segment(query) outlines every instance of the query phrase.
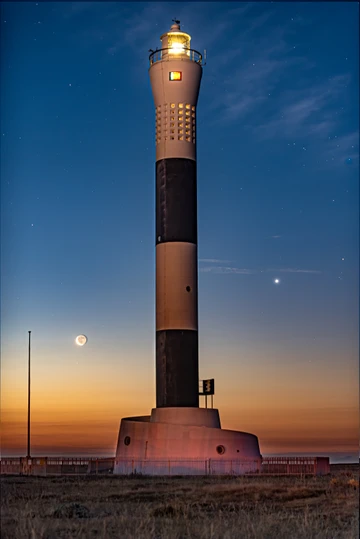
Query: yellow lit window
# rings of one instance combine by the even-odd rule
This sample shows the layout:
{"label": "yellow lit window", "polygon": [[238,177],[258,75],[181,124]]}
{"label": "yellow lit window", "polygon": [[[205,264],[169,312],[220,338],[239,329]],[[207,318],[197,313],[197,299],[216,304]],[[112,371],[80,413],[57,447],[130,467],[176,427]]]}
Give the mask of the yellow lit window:
{"label": "yellow lit window", "polygon": [[173,71],[169,72],[169,80],[172,81],[181,81],[182,79],[182,72],[178,71]]}
{"label": "yellow lit window", "polygon": [[191,137],[190,136],[186,136],[186,141],[191,142]]}
{"label": "yellow lit window", "polygon": [[178,127],[183,127],[184,124],[181,122],[178,124]]}
{"label": "yellow lit window", "polygon": [[175,103],[171,103],[170,105],[171,109],[174,109],[175,107]]}
{"label": "yellow lit window", "polygon": [[191,107],[192,111],[195,111],[195,106],[193,106]]}
{"label": "yellow lit window", "polygon": [[186,109],[190,109],[190,104],[186,104]]}
{"label": "yellow lit window", "polygon": [[179,108],[183,109],[182,108],[184,107],[183,103],[179,103]]}
{"label": "yellow lit window", "polygon": [[184,137],[182,136],[178,136],[178,140],[183,141],[184,139]]}

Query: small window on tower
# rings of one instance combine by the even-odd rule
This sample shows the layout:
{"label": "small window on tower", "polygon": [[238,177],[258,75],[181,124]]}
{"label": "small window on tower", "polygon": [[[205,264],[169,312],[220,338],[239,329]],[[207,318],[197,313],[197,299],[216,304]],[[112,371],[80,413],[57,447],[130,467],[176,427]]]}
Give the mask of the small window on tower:
{"label": "small window on tower", "polygon": [[190,116],[190,111],[186,111],[186,116]]}
{"label": "small window on tower", "polygon": [[175,103],[171,103],[170,105],[171,109],[174,109],[175,107]]}
{"label": "small window on tower", "polygon": [[172,81],[181,81],[182,79],[182,72],[178,71],[173,71],[169,72],[169,80]]}
{"label": "small window on tower", "polygon": [[179,103],[179,105],[178,105],[181,110],[184,106],[183,103]]}
{"label": "small window on tower", "polygon": [[184,125],[183,122],[179,122],[178,125],[179,129],[181,126],[181,129]]}
{"label": "small window on tower", "polygon": [[181,135],[179,135],[178,138],[178,140],[183,141],[184,139],[185,138]]}
{"label": "small window on tower", "polygon": [[179,134],[183,134],[183,129],[180,129],[179,132]]}
{"label": "small window on tower", "polygon": [[191,107],[192,111],[195,111],[195,106],[193,106]]}
{"label": "small window on tower", "polygon": [[174,140],[174,136],[170,136],[170,140]]}
{"label": "small window on tower", "polygon": [[186,109],[190,110],[188,109],[190,109],[190,104],[186,104]]}
{"label": "small window on tower", "polygon": [[190,136],[186,136],[186,141],[191,142],[191,137]]}

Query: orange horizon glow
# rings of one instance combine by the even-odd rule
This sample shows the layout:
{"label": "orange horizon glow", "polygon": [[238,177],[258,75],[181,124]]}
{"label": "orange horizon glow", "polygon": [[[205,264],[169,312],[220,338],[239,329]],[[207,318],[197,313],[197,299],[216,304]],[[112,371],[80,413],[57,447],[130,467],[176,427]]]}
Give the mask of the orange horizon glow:
{"label": "orange horizon glow", "polygon": [[[276,350],[271,352],[260,349],[243,350],[243,357],[240,362],[231,349],[223,351],[227,358],[227,367],[223,368],[216,354],[204,346],[202,350],[206,358],[207,367],[200,370],[200,379],[215,377],[214,407],[219,409],[222,428],[249,432],[258,436],[261,454],[310,453],[316,455],[322,453],[352,455],[356,460],[358,452],[359,428],[357,357],[343,369],[341,362],[329,356],[326,361],[302,362],[296,357],[281,359]],[[32,372],[31,427],[31,451],[33,455],[114,455],[121,417],[148,415],[155,406],[155,372],[153,360],[147,360],[126,350],[126,363],[120,358],[109,354],[104,365],[98,362],[99,353],[87,346],[71,350],[65,359],[35,349]],[[18,353],[9,355],[2,364],[1,381],[1,455],[26,455],[27,429],[27,388],[26,361]],[[204,407],[203,396],[199,406]]]}

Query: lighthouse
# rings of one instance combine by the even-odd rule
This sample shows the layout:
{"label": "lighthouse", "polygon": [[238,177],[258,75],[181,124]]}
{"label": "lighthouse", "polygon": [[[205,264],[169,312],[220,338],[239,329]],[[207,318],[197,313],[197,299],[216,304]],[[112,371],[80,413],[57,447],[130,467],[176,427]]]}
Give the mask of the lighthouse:
{"label": "lighthouse", "polygon": [[198,407],[199,402],[198,343],[197,199],[196,140],[196,113],[202,73],[202,55],[190,47],[190,35],[181,31],[179,21],[175,21],[169,31],[161,36],[161,50],[151,53],[149,72],[155,107],[156,183],[156,232],[155,236],[156,254],[156,407]]}
{"label": "lighthouse", "polygon": [[155,212],[156,286],[156,406],[149,415],[121,418],[114,467],[114,474],[142,473],[151,475],[227,473],[240,474],[259,470],[262,460],[257,437],[249,433],[222,429],[218,409],[199,406],[199,394],[214,394],[214,383],[212,379],[203,382],[203,392],[199,390],[198,325],[197,172],[196,162],[197,124],[197,108],[203,65],[202,55],[191,47],[191,36],[181,30],[179,21],[175,20],[169,31],[161,36],[161,49],[151,52],[149,59],[149,73],[155,107],[155,181],[156,197]]}

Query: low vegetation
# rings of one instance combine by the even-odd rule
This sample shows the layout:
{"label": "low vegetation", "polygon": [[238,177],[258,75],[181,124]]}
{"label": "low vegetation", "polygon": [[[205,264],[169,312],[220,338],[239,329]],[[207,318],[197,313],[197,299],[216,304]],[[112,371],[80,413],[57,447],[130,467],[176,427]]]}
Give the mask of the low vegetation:
{"label": "low vegetation", "polygon": [[1,530],[2,539],[120,538],[125,539],[257,539],[353,539],[358,538],[359,470],[356,466],[333,468],[330,476],[320,477],[197,477],[177,477],[169,478],[98,476],[72,477],[37,477],[5,476],[1,478],[2,507]]}

